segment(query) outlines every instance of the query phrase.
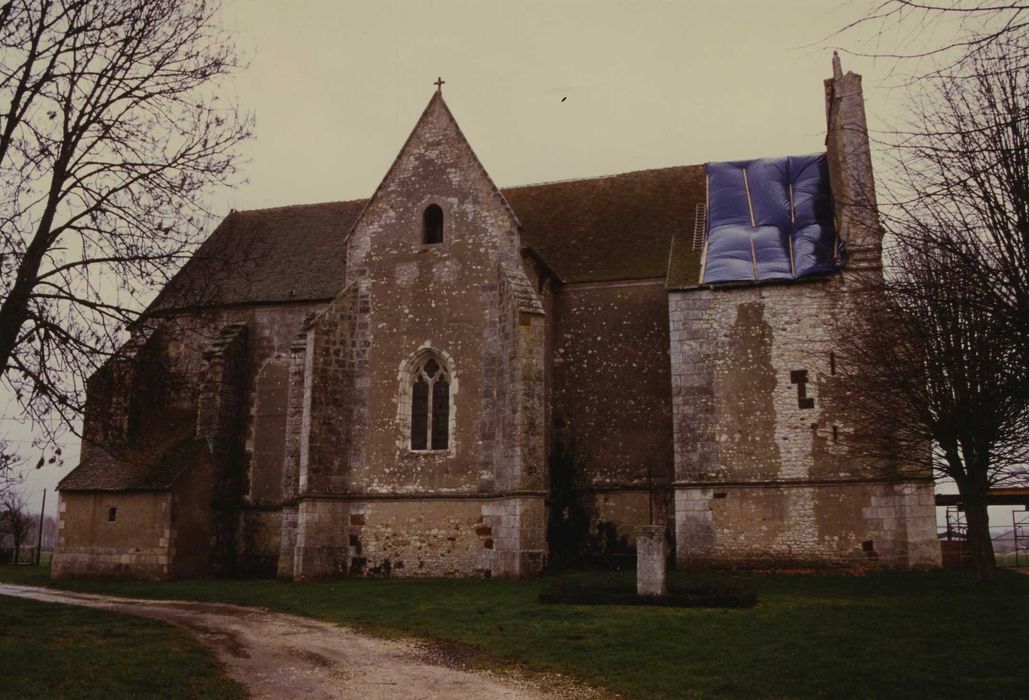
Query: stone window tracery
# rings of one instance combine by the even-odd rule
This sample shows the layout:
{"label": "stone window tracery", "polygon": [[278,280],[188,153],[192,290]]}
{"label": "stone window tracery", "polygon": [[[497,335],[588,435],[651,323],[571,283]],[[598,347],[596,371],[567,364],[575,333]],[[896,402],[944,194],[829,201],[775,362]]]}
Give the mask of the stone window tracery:
{"label": "stone window tracery", "polygon": [[446,369],[434,356],[430,355],[416,367],[412,377],[411,398],[410,449],[414,451],[439,450],[446,450],[449,446],[450,414],[450,377]]}

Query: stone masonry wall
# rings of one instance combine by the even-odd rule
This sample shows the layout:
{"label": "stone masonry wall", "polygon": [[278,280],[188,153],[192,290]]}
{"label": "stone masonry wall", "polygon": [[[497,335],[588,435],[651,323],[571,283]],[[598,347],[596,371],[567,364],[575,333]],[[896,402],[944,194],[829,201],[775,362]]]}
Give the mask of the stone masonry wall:
{"label": "stone masonry wall", "polygon": [[293,342],[308,317],[325,308],[326,303],[304,302],[203,310],[157,319],[153,322],[165,342],[166,365],[173,388],[167,411],[195,413],[199,404],[207,399],[202,396],[210,362],[204,359],[204,352],[218,342],[221,330],[236,323],[247,327],[247,340],[244,359],[246,379],[241,398],[234,403],[241,409],[236,418],[240,427],[234,433],[239,448],[233,473],[235,496],[235,532],[226,536],[236,567],[242,571],[267,573],[274,570],[281,548],[281,510],[289,498],[284,486],[285,441],[281,438],[283,417],[278,414],[286,387],[275,372],[282,365],[288,365]]}
{"label": "stone masonry wall", "polygon": [[[169,578],[171,558],[171,497],[169,492],[70,492],[60,494],[58,521],[58,541],[51,567],[51,576],[56,579],[79,577],[126,577],[156,580]],[[108,509],[117,508],[115,521],[108,521]]]}
{"label": "stone masonry wall", "polygon": [[[282,488],[296,499],[295,511],[288,509],[281,520],[279,574],[302,578],[312,578],[346,573],[348,569],[348,527],[349,505],[338,497],[347,492],[354,456],[360,452],[355,443],[355,416],[359,421],[365,407],[357,383],[365,370],[368,350],[366,316],[369,304],[361,282],[352,284],[309,324],[304,341],[295,343],[290,363],[285,472],[289,477]],[[293,552],[285,551],[292,544]]]}
{"label": "stone masonry wall", "polygon": [[473,500],[396,501],[390,500],[356,501],[350,504],[350,573],[354,575],[377,576],[489,576],[493,543],[489,526],[485,525],[480,502]]}
{"label": "stone masonry wall", "polygon": [[671,507],[670,486],[673,476],[672,408],[668,326],[668,294],[663,280],[638,281],[571,285],[559,288],[555,296],[553,370],[553,392],[554,448],[560,456],[551,468],[570,472],[553,474],[559,484],[569,483],[573,502],[559,505],[556,516],[581,520],[567,525],[580,529],[580,555],[632,554],[635,544],[635,527],[668,521]]}
{"label": "stone masonry wall", "polygon": [[670,294],[670,313],[676,453],[676,537],[679,563],[870,563],[893,566],[933,564],[935,537],[931,482],[925,479],[900,483],[880,464],[846,454],[847,410],[833,394],[834,357],[828,331],[843,296],[843,279],[839,277],[803,284],[697,290]]}
{"label": "stone masonry wall", "polygon": [[[545,557],[543,500],[545,485],[545,371],[543,358],[546,330],[542,308],[522,265],[517,220],[471,150],[441,97],[435,95],[354,228],[349,243],[345,293],[359,296],[345,307],[357,315],[352,322],[340,317],[338,328],[354,327],[330,343],[326,319],[309,334],[305,380],[307,409],[301,431],[296,545],[292,570],[297,577],[333,575],[344,569],[366,575],[389,570],[393,576],[447,570],[473,576],[492,561],[504,561],[491,574],[520,575],[539,570]],[[419,357],[438,356],[449,373],[449,435],[446,449],[410,449],[410,375]],[[482,502],[536,500],[505,514],[503,544],[512,548],[499,558],[486,552],[477,528],[487,527]],[[442,242],[426,243],[423,238],[423,214],[431,204],[443,211]],[[438,541],[431,530],[455,530],[441,540],[454,564],[429,556],[418,560],[417,549]],[[339,365],[355,348],[363,357],[353,365],[351,379],[340,374]],[[332,349],[323,351],[318,344],[322,332]]]}

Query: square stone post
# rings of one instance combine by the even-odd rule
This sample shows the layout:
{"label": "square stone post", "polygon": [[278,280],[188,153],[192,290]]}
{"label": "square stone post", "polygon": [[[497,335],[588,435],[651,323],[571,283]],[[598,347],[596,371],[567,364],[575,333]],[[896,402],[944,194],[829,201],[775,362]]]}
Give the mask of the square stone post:
{"label": "square stone post", "polygon": [[637,555],[637,594],[641,596],[662,596],[667,594],[667,540],[665,535],[666,527],[662,525],[637,526],[635,530]]}

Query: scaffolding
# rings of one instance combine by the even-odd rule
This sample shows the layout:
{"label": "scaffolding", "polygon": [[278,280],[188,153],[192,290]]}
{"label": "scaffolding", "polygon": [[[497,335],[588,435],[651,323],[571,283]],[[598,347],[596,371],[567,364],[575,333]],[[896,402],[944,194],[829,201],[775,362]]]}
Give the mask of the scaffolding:
{"label": "scaffolding", "polygon": [[[999,567],[1029,567],[1029,509],[1012,511],[1010,528],[1007,524],[990,526],[995,559]],[[967,539],[967,524],[963,509],[956,505],[948,505],[946,509],[943,527],[939,534],[940,540],[946,542],[964,543]]]}

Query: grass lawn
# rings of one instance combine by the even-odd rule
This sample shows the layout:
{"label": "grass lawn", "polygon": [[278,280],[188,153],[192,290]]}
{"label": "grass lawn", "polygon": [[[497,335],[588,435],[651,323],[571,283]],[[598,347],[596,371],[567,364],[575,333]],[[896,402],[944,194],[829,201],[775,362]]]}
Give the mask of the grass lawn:
{"label": "grass lawn", "polygon": [[[214,698],[235,699],[247,697],[244,688],[225,677],[213,655],[183,631],[163,623],[89,609],[0,596],[0,698]],[[10,567],[25,575],[24,567]]]}
{"label": "grass lawn", "polygon": [[[708,696],[761,697],[1027,697],[1029,674],[1021,650],[1029,617],[1029,576],[1002,570],[1000,586],[980,591],[963,572],[884,573],[867,576],[673,574],[681,585],[723,582],[752,586],[758,593],[758,606],[745,610],[539,605],[536,600],[542,581],[362,579],[294,584],[272,580],[212,580],[157,583],[78,581],[55,584],[68,589],[133,596],[221,601],[260,606],[346,624],[383,634],[410,634],[470,645],[480,650],[483,663],[498,658],[521,662],[533,669],[566,673],[637,699]],[[1,579],[49,586],[44,570],[0,567]],[[603,580],[609,573],[588,574]]]}

